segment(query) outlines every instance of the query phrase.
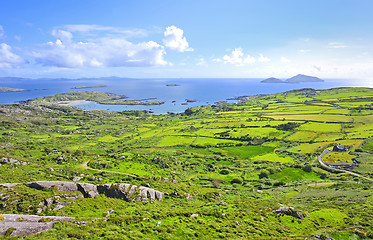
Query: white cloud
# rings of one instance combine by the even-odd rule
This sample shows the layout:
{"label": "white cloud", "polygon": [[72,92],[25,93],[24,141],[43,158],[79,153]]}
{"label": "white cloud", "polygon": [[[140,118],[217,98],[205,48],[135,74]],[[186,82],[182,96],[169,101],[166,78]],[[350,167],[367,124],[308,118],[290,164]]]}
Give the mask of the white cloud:
{"label": "white cloud", "polygon": [[[126,40],[127,35],[123,32],[123,35],[113,36],[109,32],[105,32],[107,37],[98,38],[92,36],[96,36],[94,31],[111,31],[118,35],[121,29],[94,25],[66,25],[65,29],[57,28],[53,29],[51,33],[56,38],[56,42],[49,42],[40,46],[39,48],[31,52],[30,55],[35,58],[38,63],[47,66],[53,66],[67,68],[98,67],[111,67],[134,66],[155,66],[171,64],[164,60],[163,58],[166,53],[164,47],[153,41],[134,43]],[[79,34],[83,33],[92,37],[88,41],[74,41],[74,37],[73,32]]]}
{"label": "white cloud", "polygon": [[67,43],[71,42],[72,38],[72,33],[68,31],[57,29],[59,30],[55,29],[52,32],[52,36],[56,37],[59,40],[65,43]]}
{"label": "white cloud", "polygon": [[266,57],[263,56],[263,54],[259,54],[258,62],[269,62],[270,60],[270,58]]}
{"label": "white cloud", "polygon": [[203,58],[199,58],[196,65],[201,66],[207,66],[208,65],[205,59]]}
{"label": "white cloud", "polygon": [[12,50],[10,46],[4,43],[3,43],[1,44],[0,45],[0,68],[10,68],[15,64],[24,63],[25,61],[19,56],[15,54],[10,50]]}
{"label": "white cloud", "polygon": [[50,42],[44,45],[37,51],[32,52],[31,56],[35,57],[38,62],[44,65],[70,68],[93,67],[110,67],[133,66],[148,66],[165,65],[168,63],[163,59],[164,53],[165,55],[164,47],[153,41],[143,42],[135,44],[123,39],[100,39],[96,41],[86,42],[68,42],[66,43],[58,39],[56,42]]}
{"label": "white cloud", "polygon": [[[57,40],[40,45],[39,48],[34,50],[29,54],[39,63],[46,66],[53,66],[67,68],[98,67],[149,66],[156,66],[167,65],[172,66],[172,64],[163,59],[167,50],[180,52],[193,51],[183,35],[183,30],[173,26],[168,27],[164,33],[163,46],[153,41],[133,42],[128,40],[129,37],[138,36],[144,36],[148,33],[145,30],[137,29],[130,30],[121,28],[96,25],[67,25],[54,28],[51,33]],[[76,39],[83,40],[78,42]]]}
{"label": "white cloud", "polygon": [[104,26],[100,25],[91,25],[80,24],[76,25],[66,25],[55,29],[61,29],[61,28],[72,33],[76,33],[86,35],[96,35],[99,33],[119,34],[123,37],[127,38],[132,37],[144,37],[148,34],[146,30],[142,29],[129,29],[117,27]]}
{"label": "white cloud", "polygon": [[343,43],[339,42],[330,42],[329,44],[329,48],[335,48],[333,49],[343,48],[347,48],[348,46]]}
{"label": "white cloud", "polygon": [[0,24],[0,38],[3,38],[5,35],[5,33],[3,28]]}
{"label": "white cloud", "polygon": [[301,49],[297,52],[302,53],[307,53],[312,51],[308,49],[307,49]]}
{"label": "white cloud", "polygon": [[183,37],[183,30],[174,26],[169,26],[164,33],[164,37],[163,42],[166,48],[167,49],[173,51],[181,52],[190,51],[194,51],[193,48],[190,48],[188,43],[185,37]]}
{"label": "white cloud", "polygon": [[245,64],[250,64],[256,62],[256,59],[248,54],[245,58],[242,48],[235,48],[231,53],[230,55],[225,55],[223,56],[223,60],[225,64],[229,63],[235,65],[241,66]]}
{"label": "white cloud", "polygon": [[283,63],[287,63],[291,62],[289,59],[283,56],[281,58],[281,62]]}

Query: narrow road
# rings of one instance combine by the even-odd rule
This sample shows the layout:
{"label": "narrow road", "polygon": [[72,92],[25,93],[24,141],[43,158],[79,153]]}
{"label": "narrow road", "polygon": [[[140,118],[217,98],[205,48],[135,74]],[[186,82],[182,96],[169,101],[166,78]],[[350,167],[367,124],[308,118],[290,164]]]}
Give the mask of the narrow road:
{"label": "narrow road", "polygon": [[141,177],[131,174],[127,173],[119,172],[115,171],[101,170],[95,169],[88,166],[88,162],[90,161],[84,161],[81,165],[82,168],[89,170],[97,171],[98,172],[103,172],[119,174],[133,177],[134,178],[141,179]]}
{"label": "narrow road", "polygon": [[336,171],[345,172],[350,174],[373,182],[373,179],[368,178],[356,173],[345,170],[339,169],[334,168],[330,167],[327,165],[322,161],[322,157],[326,154],[330,152],[332,152],[332,150],[330,149],[324,149],[324,151],[318,156],[318,160],[321,165],[326,168],[331,170]]}

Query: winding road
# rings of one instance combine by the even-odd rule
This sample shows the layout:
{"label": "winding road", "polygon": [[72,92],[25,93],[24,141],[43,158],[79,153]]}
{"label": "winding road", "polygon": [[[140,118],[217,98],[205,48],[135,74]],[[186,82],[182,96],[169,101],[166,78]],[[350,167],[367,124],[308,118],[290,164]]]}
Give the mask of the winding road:
{"label": "winding road", "polygon": [[82,168],[89,170],[97,171],[98,172],[103,172],[119,174],[133,177],[134,178],[141,179],[141,177],[131,174],[127,173],[119,172],[115,171],[101,170],[95,169],[88,166],[88,162],[90,161],[84,161],[81,165]]}
{"label": "winding road", "polygon": [[366,180],[371,181],[373,182],[373,179],[368,178],[356,173],[341,169],[338,169],[330,167],[327,165],[322,161],[322,157],[328,153],[332,152],[334,150],[328,149],[324,149],[324,150],[318,157],[318,162],[324,167],[330,170],[336,171],[345,172],[358,177],[362,178]]}

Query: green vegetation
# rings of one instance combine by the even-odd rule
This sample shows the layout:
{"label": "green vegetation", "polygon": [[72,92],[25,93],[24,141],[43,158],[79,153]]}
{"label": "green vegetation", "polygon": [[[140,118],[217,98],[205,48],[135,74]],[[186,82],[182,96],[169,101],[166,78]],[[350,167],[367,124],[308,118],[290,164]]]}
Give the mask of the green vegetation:
{"label": "green vegetation", "polygon": [[[55,181],[76,181],[95,184],[124,183],[145,186],[167,193],[162,201],[148,202],[128,202],[100,194],[94,198],[77,198],[69,205],[57,210],[55,202],[40,210],[40,203],[58,195],[61,202],[69,202],[78,193],[60,193],[54,187],[47,190],[37,190],[22,184],[9,188],[1,186],[0,219],[6,213],[37,214],[43,216],[60,215],[76,217],[75,223],[56,223],[51,231],[25,237],[25,239],[246,239],[313,239],[314,235],[339,239],[361,239],[373,237],[373,182],[349,173],[320,168],[317,158],[324,150],[340,144],[349,150],[342,152],[331,152],[322,157],[326,163],[357,164],[351,171],[369,178],[373,178],[373,113],[368,102],[373,98],[373,88],[342,88],[317,91],[312,89],[305,89],[270,95],[245,97],[241,102],[234,104],[225,103],[191,108],[180,114],[155,115],[139,111],[118,112],[100,111],[86,111],[73,107],[55,105],[60,102],[78,100],[101,101],[120,101],[121,96],[103,93],[87,92],[78,92],[55,95],[16,105],[0,105],[0,183],[23,183],[46,180]],[[305,216],[301,219],[290,215],[274,213],[281,205],[292,207]],[[51,220],[46,217],[42,221]]]}

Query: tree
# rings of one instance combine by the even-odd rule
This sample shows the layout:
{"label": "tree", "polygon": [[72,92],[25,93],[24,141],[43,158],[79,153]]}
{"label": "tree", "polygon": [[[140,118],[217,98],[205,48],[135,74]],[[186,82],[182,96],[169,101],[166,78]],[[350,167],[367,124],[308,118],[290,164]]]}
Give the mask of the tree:
{"label": "tree", "polygon": [[259,175],[259,176],[260,179],[264,178],[268,178],[270,174],[271,173],[267,170],[262,170]]}

